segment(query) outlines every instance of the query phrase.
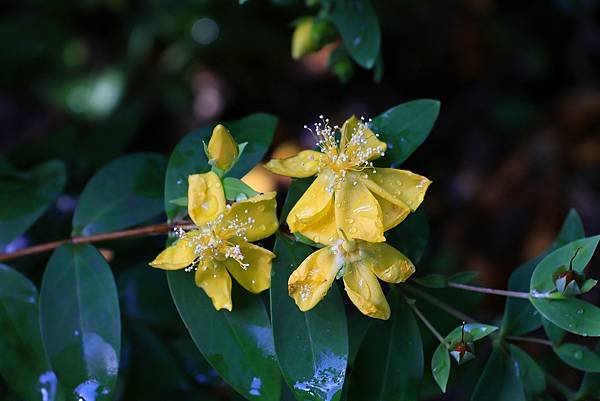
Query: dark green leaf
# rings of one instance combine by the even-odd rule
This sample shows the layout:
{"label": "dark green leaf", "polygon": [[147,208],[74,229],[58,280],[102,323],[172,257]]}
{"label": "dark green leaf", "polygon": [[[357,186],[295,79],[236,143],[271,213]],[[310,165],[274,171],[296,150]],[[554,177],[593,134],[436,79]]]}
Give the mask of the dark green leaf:
{"label": "dark green leaf", "polygon": [[197,347],[224,380],[248,400],[278,400],[281,388],[280,374],[275,355],[272,333],[267,312],[260,298],[241,289],[237,285],[233,285],[233,312],[215,310],[210,300],[202,290],[195,285],[193,275],[181,270],[166,272],[172,296],[180,315]]}
{"label": "dark green leaf", "polygon": [[471,401],[525,401],[525,394],[517,366],[511,356],[507,354],[502,348],[496,346],[492,353],[471,396]]}
{"label": "dark green leaf", "polygon": [[339,400],[343,386],[348,357],[348,337],[344,305],[338,287],[334,284],[329,290],[326,297],[314,308],[307,312],[300,311],[288,293],[288,277],[313,250],[309,247],[289,239],[282,234],[278,234],[274,251],[278,256],[273,266],[271,282],[271,312],[276,350],[280,366],[286,382],[298,400],[329,401]]}
{"label": "dark green leaf", "polygon": [[424,362],[421,336],[413,314],[405,299],[399,294],[397,289],[393,288],[388,295],[388,299],[391,309],[391,318],[387,321],[373,320],[357,356],[350,380],[349,401],[387,401],[391,400],[406,401],[417,400],[420,384],[423,379]]}
{"label": "dark green leaf", "polygon": [[0,248],[13,240],[23,233],[36,221],[63,190],[66,180],[66,173],[64,164],[59,161],[52,161],[39,165],[27,173],[15,172],[0,176]]}
{"label": "dark green leaf", "polygon": [[[584,376],[579,389],[575,398],[577,400],[586,400],[589,398],[600,399],[600,373],[593,373],[587,372]],[[600,340],[595,347],[596,354],[600,353]]]}
{"label": "dark green leaf", "polygon": [[165,159],[162,155],[147,153],[139,153],[124,156],[111,162],[95,174],[87,184],[81,196],[73,217],[73,235],[91,235],[124,229],[150,220],[162,212],[162,182],[164,175],[166,163]]}
{"label": "dark green leaf", "polygon": [[401,104],[386,111],[373,119],[371,127],[374,132],[379,135],[379,139],[388,144],[385,157],[378,160],[384,165],[395,164],[399,164],[405,161],[423,142],[429,134],[438,116],[440,108],[440,102],[436,100],[426,99],[420,99]]}
{"label": "dark green leaf", "polygon": [[[570,210],[565,219],[558,235],[551,248],[536,258],[522,265],[513,271],[509,279],[508,289],[514,291],[529,292],[531,278],[533,271],[539,262],[553,249],[585,236],[580,218],[575,210]],[[522,335],[532,331],[541,326],[541,321],[538,312],[529,301],[515,298],[507,298],[501,329],[501,336],[512,335]]]}
{"label": "dark green leaf", "polygon": [[518,365],[518,373],[524,389],[527,400],[533,401],[537,400],[537,396],[545,392],[546,388],[546,381],[544,372],[533,358],[532,358],[525,352],[518,347],[511,344],[508,346],[513,359]]}
{"label": "dark green leaf", "polygon": [[563,340],[565,336],[566,332],[564,330],[550,322],[550,321],[543,317],[541,319],[545,332],[547,336],[555,345],[559,345]]}
{"label": "dark green leaf", "polygon": [[369,0],[329,0],[331,6],[329,14],[331,20],[340,33],[344,45],[354,60],[360,65],[365,68],[370,69],[374,66],[380,50],[381,35],[379,23],[374,10]]}
{"label": "dark green leaf", "polygon": [[[187,196],[187,186],[188,175],[207,172],[211,169],[203,149],[203,141],[208,143],[212,131],[212,127],[204,127],[190,133],[179,142],[172,153],[168,163],[165,179],[165,210],[170,221],[179,216],[184,215],[188,212],[185,207],[171,203],[172,200]],[[264,156],[270,145],[273,137],[277,121],[274,116],[263,113],[256,113],[236,121],[223,123],[231,133],[238,144],[248,142],[238,162],[227,175],[240,178],[256,165]]]}
{"label": "dark green leaf", "polygon": [[446,277],[442,275],[438,274],[430,274],[420,277],[411,278],[413,281],[422,286],[432,288],[443,288],[447,287],[448,281]]}
{"label": "dark green leaf", "polygon": [[586,347],[575,343],[566,343],[554,347],[554,351],[563,362],[576,369],[596,373],[600,373],[600,355]]}
{"label": "dark green leaf", "polygon": [[537,298],[530,298],[531,302],[538,311],[548,320],[566,331],[583,336],[600,336],[600,308],[576,298],[553,300]]}
{"label": "dark green leaf", "polygon": [[112,400],[118,372],[121,342],[120,313],[115,282],[110,268],[102,256],[93,246],[85,244],[75,245],[68,244],[57,248],[50,259],[43,278],[40,299],[40,320],[43,342],[52,367],[56,373],[65,392],[85,399]]}
{"label": "dark green leaf", "polygon": [[582,273],[592,257],[600,240],[600,236],[585,238],[571,242],[554,251],[544,258],[536,267],[532,275],[531,280],[530,289],[532,293],[549,293],[556,289],[555,281],[553,276],[556,270],[562,266],[569,268],[570,262],[578,250],[578,252],[572,263],[573,270],[577,272]]}
{"label": "dark green leaf", "polygon": [[225,177],[223,180],[225,195],[227,200],[236,201],[241,195],[245,199],[249,198],[259,193],[239,179],[232,177]]}
{"label": "dark green leaf", "polygon": [[579,215],[575,209],[570,209],[564,221],[560,231],[552,245],[551,249],[556,249],[565,245],[577,239],[583,238],[585,235],[583,224]]}
{"label": "dark green leaf", "polygon": [[349,365],[353,365],[357,354],[373,319],[357,313],[348,319],[348,329],[349,351],[349,359],[348,361]]}
{"label": "dark green leaf", "polygon": [[13,391],[25,400],[53,401],[63,398],[59,388],[56,376],[52,371],[45,355],[39,326],[38,311],[38,293],[34,285],[23,275],[10,267],[0,264],[0,374]]}
{"label": "dark green leaf", "polygon": [[433,376],[440,389],[445,393],[450,372],[451,368],[450,359],[450,355],[446,345],[440,343],[436,349],[433,355],[431,363],[431,367]]}
{"label": "dark green leaf", "polygon": [[454,283],[467,284],[471,282],[477,277],[479,273],[474,271],[463,271],[465,272],[460,272],[456,273],[448,278],[448,282],[449,281]]}
{"label": "dark green leaf", "polygon": [[410,215],[396,227],[386,233],[387,242],[403,253],[415,264],[419,263],[425,251],[429,237],[429,226],[424,211],[420,208]]}

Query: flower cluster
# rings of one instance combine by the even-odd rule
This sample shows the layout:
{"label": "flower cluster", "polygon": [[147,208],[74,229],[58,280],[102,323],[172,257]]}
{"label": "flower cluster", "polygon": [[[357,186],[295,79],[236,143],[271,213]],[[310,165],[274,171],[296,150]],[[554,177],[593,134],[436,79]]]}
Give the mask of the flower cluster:
{"label": "flower cluster", "polygon": [[415,270],[414,265],[405,255],[386,243],[384,233],[399,224],[422,203],[426,191],[431,182],[427,178],[405,170],[375,167],[372,161],[384,155],[387,147],[369,127],[368,122],[353,116],[346,121],[341,128],[330,127],[328,119],[324,119],[311,130],[321,151],[305,150],[290,158],[272,160],[265,166],[274,173],[293,177],[305,177],[318,176],[294,206],[287,217],[287,223],[291,232],[300,234],[325,247],[308,256],[292,274],[288,282],[289,293],[301,310],[310,310],[324,297],[336,278],[343,277],[345,288],[349,297],[363,314],[380,319],[389,319],[390,309],[377,278],[392,283],[404,282]]}
{"label": "flower cluster", "polygon": [[[276,208],[275,192],[260,194],[243,201],[227,204],[224,193],[223,185],[219,176],[213,172],[190,175],[188,179],[188,213],[194,224],[187,231],[180,228],[176,232],[178,237],[177,241],[162,252],[149,264],[153,267],[168,270],[184,269],[195,272],[195,283],[211,298],[214,308],[232,310],[231,289],[231,275],[249,292],[259,293],[270,287],[270,275],[272,260],[275,256],[272,252],[250,243],[271,236],[278,228]],[[212,147],[218,149],[221,154],[213,160],[234,160],[221,152],[222,146],[214,143],[215,138],[221,138],[230,144],[233,140],[222,126],[217,126],[211,139]],[[218,166],[223,169],[231,167],[226,163]],[[209,156],[211,148],[209,144]]]}

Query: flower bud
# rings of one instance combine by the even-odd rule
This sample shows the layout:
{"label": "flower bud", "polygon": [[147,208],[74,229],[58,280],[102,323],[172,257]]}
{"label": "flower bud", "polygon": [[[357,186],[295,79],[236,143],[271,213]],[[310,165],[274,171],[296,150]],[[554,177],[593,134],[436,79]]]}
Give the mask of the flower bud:
{"label": "flower bud", "polygon": [[207,148],[207,154],[209,159],[209,163],[217,167],[222,170],[226,170],[230,168],[238,155],[238,148],[237,144],[227,129],[223,125],[219,124],[214,128],[209,142]]}
{"label": "flower bud", "polygon": [[474,349],[474,342],[469,342],[459,341],[451,346],[450,350],[450,354],[454,357],[458,364],[463,364],[475,358]]}
{"label": "flower bud", "polygon": [[319,47],[318,42],[312,32],[314,24],[314,18],[309,17],[302,20],[297,24],[292,37],[292,56],[294,59],[298,59],[312,52],[316,51]]}
{"label": "flower bud", "polygon": [[562,266],[555,272],[554,277],[555,277],[554,281],[557,291],[566,296],[574,296],[582,294],[581,285],[584,281],[584,277],[576,271],[571,270],[567,270]]}

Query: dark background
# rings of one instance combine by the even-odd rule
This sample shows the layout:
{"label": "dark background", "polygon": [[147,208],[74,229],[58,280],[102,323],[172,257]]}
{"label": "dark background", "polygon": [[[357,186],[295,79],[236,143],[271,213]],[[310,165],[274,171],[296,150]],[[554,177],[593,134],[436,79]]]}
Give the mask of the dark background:
{"label": "dark background", "polygon": [[[0,22],[0,150],[20,169],[56,157],[69,165],[67,193],[42,221],[47,225],[32,231],[29,241],[57,239],[69,235],[69,215],[85,182],[98,168],[120,154],[141,150],[168,154],[183,135],[200,126],[264,110],[280,117],[273,152],[285,156],[299,147],[313,146],[302,127],[322,114],[341,124],[352,112],[370,118],[399,103],[417,98],[433,98],[442,101],[440,117],[428,139],[403,166],[434,180],[424,204],[431,224],[431,240],[422,270],[441,272],[479,270],[481,284],[504,289],[511,270],[550,245],[570,207],[579,211],[588,234],[600,233],[600,33],[597,2],[560,0],[523,2],[484,0],[446,1],[373,1],[382,26],[383,80],[375,84],[372,71],[358,69],[350,83],[342,84],[326,70],[329,48],[296,62],[290,58],[291,21],[314,11],[301,6],[279,7],[262,0],[250,0],[242,7],[232,0],[166,0],[134,1],[116,0],[3,1]],[[262,190],[278,184],[282,191],[286,183],[258,170],[251,179]],[[503,299],[486,299],[481,317],[492,321],[502,310]],[[577,383],[577,376],[565,379]]]}

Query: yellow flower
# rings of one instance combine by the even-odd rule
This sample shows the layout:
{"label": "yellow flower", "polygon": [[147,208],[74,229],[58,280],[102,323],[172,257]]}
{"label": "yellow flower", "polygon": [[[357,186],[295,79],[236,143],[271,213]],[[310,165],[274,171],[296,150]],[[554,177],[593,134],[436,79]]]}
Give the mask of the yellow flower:
{"label": "yellow flower", "polygon": [[385,242],[384,232],[396,226],[422,203],[425,193],[431,181],[425,177],[406,170],[374,167],[371,161],[385,154],[386,146],[368,126],[364,121],[351,116],[341,128],[341,137],[339,141],[334,137],[338,127],[330,127],[327,120],[315,125],[314,134],[317,138],[317,143],[321,151],[305,150],[294,156],[284,159],[274,159],[266,164],[266,168],[278,174],[294,177],[309,177],[316,174],[317,178],[294,206],[288,215],[287,222],[291,232],[298,232],[316,242],[331,245],[340,239],[340,231],[349,238],[373,242]]}
{"label": "yellow flower", "polygon": [[363,314],[375,318],[386,320],[390,317],[390,308],[377,278],[389,283],[397,283],[406,281],[415,271],[415,267],[407,257],[391,246],[385,243],[370,243],[359,240],[339,240],[335,245],[325,247],[309,255],[291,275],[288,281],[288,288],[290,296],[294,299],[300,310],[308,311],[318,304],[324,297],[338,275],[343,275],[345,289],[350,299]]}
{"label": "yellow flower", "polygon": [[231,134],[223,125],[219,124],[214,128],[207,147],[209,162],[210,163],[217,166],[220,170],[226,170],[230,168],[235,160],[238,156],[238,146]]}
{"label": "yellow flower", "polygon": [[188,212],[195,225],[189,231],[179,230],[179,240],[159,254],[150,266],[166,270],[178,270],[195,271],[195,283],[211,298],[214,308],[232,310],[231,289],[231,275],[247,290],[254,293],[259,293],[270,287],[271,260],[276,256],[268,250],[250,243],[271,236],[278,228],[276,208],[275,192],[257,195],[247,200],[228,205],[225,200],[223,187],[219,178],[214,172],[203,174],[189,175]]}

